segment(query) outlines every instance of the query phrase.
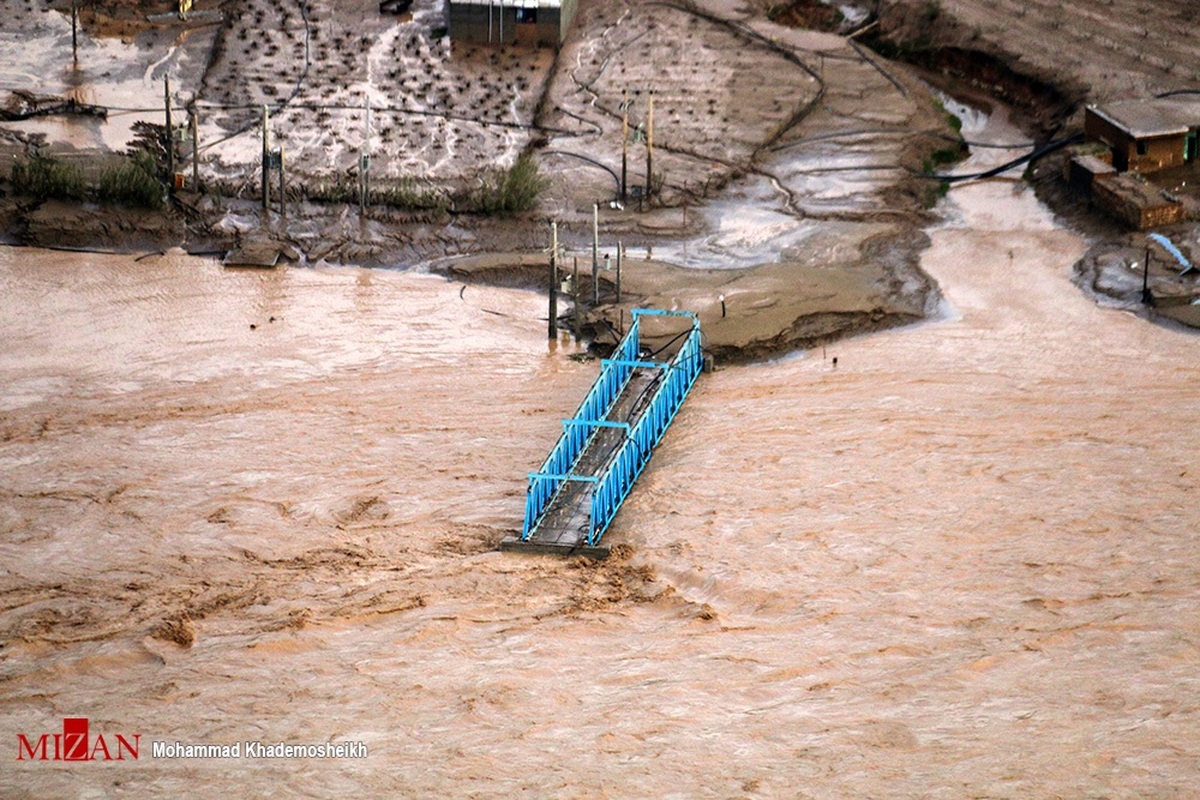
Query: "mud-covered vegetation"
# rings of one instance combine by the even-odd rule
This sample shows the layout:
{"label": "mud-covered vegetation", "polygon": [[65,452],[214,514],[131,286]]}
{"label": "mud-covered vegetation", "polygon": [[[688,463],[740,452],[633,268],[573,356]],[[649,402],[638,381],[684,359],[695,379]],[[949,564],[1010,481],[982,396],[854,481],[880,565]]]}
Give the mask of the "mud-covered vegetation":
{"label": "mud-covered vegetation", "polygon": [[18,161],[12,165],[11,178],[12,191],[15,195],[42,201],[49,199],[70,200],[82,200],[86,196],[87,188],[83,175],[77,166],[55,158],[39,155],[35,155],[25,160]]}
{"label": "mud-covered vegetation", "polygon": [[15,195],[38,202],[49,200],[79,201],[93,200],[106,205],[115,205],[155,210],[163,208],[165,189],[157,174],[157,168],[153,156],[143,150],[138,150],[116,163],[90,170],[99,172],[97,180],[89,181],[85,176],[85,170],[76,164],[49,156],[37,155],[13,163],[10,185]]}
{"label": "mud-covered vegetation", "polygon": [[152,156],[144,150],[139,150],[127,157],[124,162],[103,172],[96,188],[96,195],[101,203],[151,209],[158,209],[164,205],[164,196],[163,185],[156,176],[157,168]]}
{"label": "mud-covered vegetation", "polygon": [[504,215],[530,210],[535,205],[538,195],[549,185],[549,180],[541,175],[537,164],[529,154],[522,154],[512,167],[506,170],[495,170],[483,178],[481,185],[472,198],[473,209],[484,213]]}

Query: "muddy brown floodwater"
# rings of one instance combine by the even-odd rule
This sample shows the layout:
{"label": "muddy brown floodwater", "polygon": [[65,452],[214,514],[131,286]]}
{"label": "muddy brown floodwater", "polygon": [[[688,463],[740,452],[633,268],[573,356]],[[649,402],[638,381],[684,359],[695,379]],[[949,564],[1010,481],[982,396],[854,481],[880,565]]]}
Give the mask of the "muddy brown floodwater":
{"label": "muddy brown floodwater", "polygon": [[[1085,242],[1057,226],[1022,183],[998,180],[953,189],[923,262],[948,298],[945,318],[761,365],[729,368],[703,378],[607,537],[623,548],[603,565],[495,553],[494,543],[521,518],[525,473],[537,465],[596,372],[545,341],[541,299],[519,291],[460,286],[420,274],[340,268],[237,272],[177,254],[142,259],[0,249],[0,640],[0,719],[6,751],[0,791],[5,797],[351,795],[414,797],[1176,797],[1200,780],[1200,568],[1195,557],[1200,515],[1200,342],[1196,335],[1095,306],[1069,283]],[[63,716],[89,716],[93,731],[142,735],[141,758],[119,764],[17,763],[15,734],[60,731]],[[363,760],[169,760],[150,756],[152,742],[366,742]]]}

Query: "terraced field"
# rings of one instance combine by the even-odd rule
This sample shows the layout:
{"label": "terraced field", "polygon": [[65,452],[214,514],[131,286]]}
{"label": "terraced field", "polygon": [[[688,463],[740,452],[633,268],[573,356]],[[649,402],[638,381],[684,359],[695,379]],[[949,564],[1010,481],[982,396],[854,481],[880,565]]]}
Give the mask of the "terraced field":
{"label": "terraced field", "polygon": [[[445,34],[443,7],[437,0],[417,0],[410,18],[380,15],[374,3],[308,4],[291,0],[235,0],[199,97],[205,141],[234,136],[210,148],[207,167],[226,178],[243,176],[249,186],[255,179],[244,166],[257,158],[259,119],[263,103],[271,106],[276,140],[284,145],[291,170],[332,180],[353,175],[364,147],[378,156],[371,169],[378,178],[415,178],[453,183],[477,173],[482,165],[511,164],[530,139],[529,127],[553,62],[552,51],[484,48],[452,42]],[[371,104],[370,142],[365,107]]]}
{"label": "terraced field", "polygon": [[1057,86],[1073,101],[1101,102],[1117,98],[1145,96],[1184,88],[1200,88],[1200,41],[1195,30],[1200,21],[1200,4],[1175,0],[1104,0],[1064,2],[1057,0],[896,0],[881,10],[881,24],[888,36],[912,46],[951,46],[998,56],[1016,72]]}
{"label": "terraced field", "polygon": [[[655,191],[676,203],[681,196],[697,198],[711,194],[735,173],[747,171],[756,153],[814,105],[823,91],[821,81],[786,50],[734,21],[718,20],[700,10],[666,4],[603,0],[581,10],[576,26],[581,35],[568,41],[549,89],[545,123],[565,132],[550,142],[553,151],[589,156],[617,173],[621,165],[622,100],[628,100],[632,144],[629,148],[628,173],[630,186],[645,185],[645,136],[649,131],[650,94],[654,95],[653,127]],[[614,185],[610,177],[587,167],[573,171],[570,186],[588,185],[598,198],[612,196]],[[575,167],[579,160],[560,160],[554,166]]]}

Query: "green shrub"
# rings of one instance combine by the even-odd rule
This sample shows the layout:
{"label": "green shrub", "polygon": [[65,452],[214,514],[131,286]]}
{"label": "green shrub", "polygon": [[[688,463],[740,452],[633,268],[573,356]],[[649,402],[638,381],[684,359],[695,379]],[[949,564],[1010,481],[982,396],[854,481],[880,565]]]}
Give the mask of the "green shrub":
{"label": "green shrub", "polygon": [[507,215],[528,210],[533,207],[539,194],[549,186],[549,180],[540,174],[537,164],[529,154],[522,154],[510,169],[495,171],[485,177],[481,187],[474,193],[471,204],[476,211],[487,214]]}
{"label": "green shrub", "polygon": [[945,117],[950,127],[954,129],[956,133],[961,134],[963,122],[961,118],[949,111],[940,100],[935,100],[935,105],[942,113]]}
{"label": "green shrub", "polygon": [[134,138],[129,151],[129,155],[134,157],[143,158],[140,154],[144,154],[148,160],[142,163],[148,165],[150,174],[156,175],[163,181],[173,180],[173,176],[167,173],[168,155],[167,147],[171,140],[164,126],[138,120],[133,126]]}
{"label": "green shrub", "polygon": [[101,175],[97,193],[98,198],[102,203],[152,209],[161,209],[164,203],[164,188],[156,176],[157,168],[153,156],[145,150],[139,150],[117,166],[105,170]]}
{"label": "green shrub", "polygon": [[75,166],[47,156],[35,156],[28,160],[15,163],[12,170],[11,181],[14,194],[34,198],[41,202],[48,199],[73,200],[82,200],[86,194],[86,186],[81,171]]}
{"label": "green shrub", "polygon": [[939,181],[926,186],[922,200],[922,202],[925,208],[932,208],[947,194],[950,187],[948,183],[943,181]]}
{"label": "green shrub", "polygon": [[935,150],[930,154],[926,170],[928,172],[932,172],[934,167],[940,166],[956,162],[962,158],[965,153],[964,147],[960,144]]}

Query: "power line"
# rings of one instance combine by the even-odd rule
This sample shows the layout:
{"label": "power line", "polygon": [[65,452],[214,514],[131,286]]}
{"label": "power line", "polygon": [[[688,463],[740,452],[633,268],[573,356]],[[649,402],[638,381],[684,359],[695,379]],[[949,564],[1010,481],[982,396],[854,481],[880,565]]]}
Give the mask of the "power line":
{"label": "power line", "polygon": [[[573,131],[530,123],[482,118],[448,112],[399,106],[379,106],[371,105],[372,114],[385,113],[443,119],[448,121],[472,123],[487,127],[528,130],[561,135],[572,135]],[[325,111],[363,111],[363,105],[337,104],[289,103],[273,106],[266,104],[271,114],[278,114],[286,110]],[[238,111],[259,111],[264,104],[222,104],[198,101],[194,106],[199,110]],[[154,114],[163,112],[162,106],[137,108],[112,106],[104,107],[108,112],[116,114]]]}

